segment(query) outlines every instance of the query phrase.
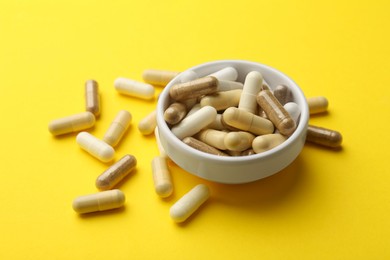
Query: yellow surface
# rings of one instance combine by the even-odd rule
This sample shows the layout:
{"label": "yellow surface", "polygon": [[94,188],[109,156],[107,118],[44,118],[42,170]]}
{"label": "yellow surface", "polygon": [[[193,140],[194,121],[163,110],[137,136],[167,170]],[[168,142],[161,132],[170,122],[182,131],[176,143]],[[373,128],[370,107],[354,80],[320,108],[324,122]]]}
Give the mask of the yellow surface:
{"label": "yellow surface", "polygon": [[[390,173],[388,167],[390,83],[389,1],[185,1],[33,1],[4,1],[0,1],[0,108],[2,125],[0,129],[1,186],[0,193],[0,259],[390,259]],[[156,101],[144,101],[119,95],[113,87],[114,78],[121,76],[141,80],[142,70],[149,68],[181,71],[203,62],[221,59],[244,59],[267,64],[284,72],[297,82],[308,96],[324,95],[330,100],[329,114],[310,118],[310,123],[339,130],[344,136],[343,151],[336,152],[311,145],[305,147],[298,159],[287,170],[266,179],[245,185],[225,185],[208,182],[193,176],[171,165],[175,194],[167,199],[160,199],[154,192],[151,174],[151,159],[158,154],[154,136],[143,137],[137,129],[137,123],[155,107]],[[117,159],[129,152],[138,158],[137,169],[120,187],[127,197],[125,209],[79,217],[71,208],[72,201],[77,196],[96,192],[95,178],[108,167],[81,150],[75,142],[75,134],[54,139],[46,128],[50,120],[82,111],[84,107],[83,84],[89,78],[99,81],[103,107],[102,114],[91,133],[101,138],[118,110],[126,109],[133,114],[132,125],[125,139],[117,149]],[[177,225],[169,218],[169,209],[177,199],[198,183],[204,183],[210,186],[212,197],[186,224]]]}

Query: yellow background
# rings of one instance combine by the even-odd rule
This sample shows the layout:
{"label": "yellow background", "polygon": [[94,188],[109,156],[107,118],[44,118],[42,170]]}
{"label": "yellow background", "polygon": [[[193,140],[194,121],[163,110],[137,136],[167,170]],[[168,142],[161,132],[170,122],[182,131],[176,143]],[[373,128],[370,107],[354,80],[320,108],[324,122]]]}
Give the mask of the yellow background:
{"label": "yellow background", "polygon": [[[0,159],[1,188],[0,193],[0,259],[390,259],[390,172],[388,168],[390,83],[389,76],[389,19],[390,5],[388,1],[177,1],[95,1],[2,0],[0,4]],[[337,152],[307,144],[295,162],[280,173],[266,179],[244,185],[226,185],[208,182],[193,176],[171,165],[175,193],[168,199],[162,200],[154,193],[150,162],[158,153],[154,136],[143,137],[137,129],[138,122],[155,108],[156,100],[150,102],[118,95],[113,86],[114,79],[120,76],[141,80],[143,70],[150,68],[180,71],[201,63],[221,59],[243,59],[267,64],[284,72],[297,82],[308,96],[326,95],[330,103],[328,114],[311,118],[310,123],[338,130],[344,135],[343,150]],[[96,192],[95,178],[108,167],[81,150],[75,142],[76,133],[55,139],[46,128],[50,120],[84,111],[84,82],[91,77],[99,82],[103,112],[91,133],[101,138],[118,110],[126,109],[133,114],[132,125],[126,137],[117,149],[117,159],[129,152],[138,158],[137,168],[120,187],[127,197],[125,209],[79,217],[71,208],[72,201],[77,196]],[[197,183],[206,183],[211,189],[211,199],[183,225],[177,225],[169,218],[169,207]]]}

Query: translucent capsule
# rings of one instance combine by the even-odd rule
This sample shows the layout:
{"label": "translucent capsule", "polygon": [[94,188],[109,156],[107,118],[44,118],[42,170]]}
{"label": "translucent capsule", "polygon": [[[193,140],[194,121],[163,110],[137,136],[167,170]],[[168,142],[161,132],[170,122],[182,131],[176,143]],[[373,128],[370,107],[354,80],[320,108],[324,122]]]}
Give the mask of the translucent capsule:
{"label": "translucent capsule", "polygon": [[224,110],[229,107],[236,106],[237,106],[240,101],[240,99],[242,91],[241,89],[234,89],[236,90],[225,91],[216,93],[211,95],[207,95],[202,98],[200,102],[201,107],[206,106],[210,106],[214,107],[217,111]]}
{"label": "translucent capsule", "polygon": [[100,175],[97,178],[95,183],[96,187],[100,190],[110,190],[126,177],[136,166],[137,162],[136,158],[132,155],[127,154],[110,167]]}
{"label": "translucent capsule", "polygon": [[237,89],[243,89],[243,83],[234,81],[223,80],[219,80],[218,87],[218,91],[227,91]]}
{"label": "translucent capsule", "polygon": [[154,98],[155,92],[155,90],[153,86],[149,84],[129,79],[123,78],[117,78],[114,82],[114,86],[117,91],[122,94],[131,96],[148,100]]}
{"label": "translucent capsule", "polygon": [[189,116],[185,118],[178,124],[172,127],[171,131],[177,138],[182,139],[189,136],[192,136],[197,133],[208,125],[215,120],[217,112],[213,107],[209,106],[205,106]]}
{"label": "translucent capsule", "polygon": [[143,80],[147,83],[154,85],[165,86],[175,77],[179,74],[179,72],[151,69],[146,69],[148,70],[144,70],[143,75],[142,73]]}
{"label": "translucent capsule", "polygon": [[216,148],[209,145],[203,142],[192,137],[187,137],[182,140],[182,141],[189,146],[195,149],[203,152],[220,156],[227,156],[229,155],[221,151]]}
{"label": "translucent capsule", "polygon": [[155,128],[157,124],[156,114],[156,110],[154,110],[145,117],[138,123],[138,128],[140,132],[144,135],[148,135],[153,133]]}
{"label": "translucent capsule", "polygon": [[317,144],[332,148],[337,148],[341,146],[342,140],[342,134],[337,131],[331,130],[326,128],[310,125],[307,127],[306,141]]}
{"label": "translucent capsule", "polygon": [[125,196],[123,192],[117,189],[112,190],[103,191],[93,194],[86,195],[75,198],[73,202],[73,208],[76,212],[81,214],[108,210],[122,207],[125,202]]}
{"label": "translucent capsule", "polygon": [[164,112],[164,120],[169,124],[174,125],[178,123],[185,117],[187,113],[187,109],[186,105],[178,102],[173,102]]}
{"label": "translucent capsule", "polygon": [[99,93],[98,88],[98,83],[94,80],[87,80],[85,83],[85,99],[86,111],[92,112],[96,118],[100,115],[101,109]]}
{"label": "translucent capsule", "polygon": [[122,138],[124,134],[128,128],[130,124],[132,119],[132,116],[128,111],[124,110],[120,110],[117,115],[112,122],[110,126],[106,132],[103,138],[103,142],[104,141],[113,147],[117,145]]}
{"label": "translucent capsule", "polygon": [[177,201],[170,209],[170,215],[172,219],[176,222],[182,222],[189,218],[210,196],[209,188],[203,184],[199,184],[196,186]]}
{"label": "translucent capsule", "polygon": [[241,152],[246,150],[252,147],[252,142],[255,137],[254,135],[248,132],[240,131],[238,132],[230,132],[225,135],[224,140],[224,144],[226,148],[227,149],[233,151],[237,151]]}
{"label": "translucent capsule", "polygon": [[90,128],[95,125],[95,116],[90,112],[83,112],[81,113],[65,117],[58,119],[56,119],[50,122],[48,128],[51,133],[56,136],[69,133],[76,132]]}
{"label": "translucent capsule", "polygon": [[297,125],[298,121],[301,111],[299,105],[293,102],[289,102],[285,104],[284,107],[288,113]]}
{"label": "translucent capsule", "polygon": [[216,92],[218,87],[218,80],[214,77],[205,77],[193,80],[188,82],[175,84],[170,89],[169,93],[171,98],[178,101],[194,98],[197,98],[207,94],[210,94]]}
{"label": "translucent capsule", "polygon": [[152,168],[154,187],[156,192],[159,196],[163,198],[168,197],[172,194],[173,190],[173,186],[170,173],[167,165],[166,158],[159,156],[153,158],[152,163]]}
{"label": "translucent capsule", "polygon": [[296,124],[294,121],[285,109],[275,97],[270,90],[263,90],[258,94],[257,99],[258,103],[281,134],[288,136],[294,132],[296,128]]}
{"label": "translucent capsule", "polygon": [[212,129],[205,129],[196,134],[195,138],[211,146],[221,150],[225,150],[227,149],[224,142],[224,139],[227,133],[226,132]]}
{"label": "translucent capsule", "polygon": [[281,105],[285,105],[287,103],[292,101],[292,95],[291,91],[287,86],[283,85],[277,85],[273,91],[273,93],[275,97],[281,104]]}
{"label": "translucent capsule", "polygon": [[257,110],[257,100],[256,102],[257,94],[260,92],[263,80],[263,77],[261,73],[256,71],[252,71],[247,74],[244,84],[243,89],[239,103],[238,108],[254,114],[256,114]]}
{"label": "translucent capsule", "polygon": [[113,160],[115,153],[114,149],[109,145],[103,141],[98,139],[94,136],[90,134],[87,132],[82,132],[77,135],[76,140],[80,147],[93,156],[103,162],[108,162],[112,160]]}
{"label": "translucent capsule", "polygon": [[257,136],[252,143],[252,147],[256,154],[257,153],[261,153],[269,150],[279,145],[285,141],[286,139],[287,138],[283,135],[279,134],[269,134],[265,135]]}
{"label": "translucent capsule", "polygon": [[222,119],[224,123],[228,125],[241,130],[248,131],[256,135],[260,135],[273,133],[274,129],[274,126],[271,121],[255,115],[251,113],[234,107],[229,107],[231,108],[226,109],[222,115]]}
{"label": "translucent capsule", "polygon": [[328,107],[328,99],[322,96],[316,96],[318,97],[313,97],[307,98],[308,108],[309,106],[309,111],[310,115],[315,114],[326,112]]}
{"label": "translucent capsule", "polygon": [[198,74],[195,72],[191,70],[186,70],[188,71],[182,72],[179,76],[179,82],[183,83],[187,82],[192,81],[199,78]]}
{"label": "translucent capsule", "polygon": [[237,80],[238,74],[237,70],[235,68],[231,67],[227,67],[208,75],[211,76],[212,76],[218,79],[219,80],[224,80],[233,81]]}

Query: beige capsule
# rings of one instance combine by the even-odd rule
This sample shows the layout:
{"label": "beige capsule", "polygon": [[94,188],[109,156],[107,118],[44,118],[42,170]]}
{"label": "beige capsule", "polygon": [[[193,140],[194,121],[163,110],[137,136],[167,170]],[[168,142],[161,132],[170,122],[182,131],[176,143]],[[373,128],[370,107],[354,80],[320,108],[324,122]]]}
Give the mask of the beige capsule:
{"label": "beige capsule", "polygon": [[218,149],[222,150],[226,150],[226,147],[224,141],[225,137],[227,133],[226,132],[212,129],[204,129],[195,135],[194,137],[203,142]]}
{"label": "beige capsule", "polygon": [[279,85],[274,88],[273,93],[276,99],[284,106],[286,103],[291,102],[293,101],[292,96],[291,90],[286,86],[284,85]]}
{"label": "beige capsule", "polygon": [[154,110],[145,117],[138,123],[138,128],[140,132],[144,135],[148,135],[154,133],[155,128],[157,124],[156,114],[156,110]]}
{"label": "beige capsule", "polygon": [[221,151],[216,148],[209,145],[203,142],[192,137],[187,137],[182,140],[182,141],[189,146],[195,149],[203,152],[220,156],[229,156],[229,155]]}
{"label": "beige capsule", "polygon": [[307,98],[308,108],[309,106],[309,111],[310,115],[326,112],[328,107],[328,101],[326,97],[320,96],[316,96],[318,97],[313,97]]}
{"label": "beige capsule", "polygon": [[136,158],[132,155],[127,154],[106,170],[100,175],[97,178],[95,183],[96,187],[100,190],[110,190],[126,177],[136,166],[137,162]]}
{"label": "beige capsule", "polygon": [[306,141],[324,146],[332,148],[337,148],[341,146],[342,140],[342,134],[337,131],[321,127],[310,125],[308,125],[306,137]]}
{"label": "beige capsule", "polygon": [[252,143],[252,147],[256,154],[257,153],[261,153],[269,150],[279,145],[285,141],[286,139],[287,138],[283,135],[279,134],[269,134],[265,135],[257,136]]}
{"label": "beige capsule", "polygon": [[124,110],[120,110],[117,115],[112,122],[110,126],[106,132],[102,140],[112,146],[116,146],[120,141],[124,135],[130,124],[132,119],[132,116],[128,111]]}
{"label": "beige capsule", "polygon": [[65,117],[53,120],[50,122],[48,128],[51,133],[56,136],[69,133],[76,132],[90,128],[95,125],[95,117],[91,112],[87,111],[88,112],[84,112]]}
{"label": "beige capsule", "polygon": [[239,104],[242,91],[242,89],[234,89],[236,90],[232,90],[220,92],[215,93],[211,95],[207,95],[202,98],[201,99],[200,103],[201,107],[206,106],[211,106],[215,108],[218,111],[224,110],[230,107],[235,107]]}
{"label": "beige capsule", "polygon": [[86,111],[93,113],[97,118],[100,114],[101,110],[101,106],[99,94],[99,90],[98,83],[94,80],[87,80],[85,83],[85,99]]}
{"label": "beige capsule", "polygon": [[168,197],[172,194],[173,190],[173,184],[171,178],[171,174],[169,171],[167,164],[166,158],[161,156],[158,156],[153,158],[152,163],[152,168],[154,187],[156,192],[159,196],[163,198]]}
{"label": "beige capsule", "polygon": [[175,77],[179,74],[179,72],[162,70],[150,69],[146,69],[148,70],[144,70],[143,75],[142,73],[143,80],[147,83],[154,85],[165,86]]}
{"label": "beige capsule", "polygon": [[237,89],[243,89],[243,83],[234,81],[224,80],[219,80],[218,89],[218,91],[222,92],[223,91],[227,91]]}
{"label": "beige capsule", "polygon": [[240,131],[236,132],[230,132],[226,134],[224,138],[224,142],[226,149],[233,151],[236,151],[241,152],[246,150],[252,147],[252,142],[255,137],[254,135],[248,132],[243,131]]}
{"label": "beige capsule", "polygon": [[86,195],[75,198],[73,202],[73,208],[76,212],[81,214],[108,210],[118,208],[123,206],[125,202],[125,196],[123,192],[117,189],[112,190],[103,191],[93,194]]}
{"label": "beige capsule", "polygon": [[173,102],[164,112],[164,120],[169,124],[174,125],[178,123],[186,116],[187,112],[187,107],[185,104],[177,102]]}
{"label": "beige capsule", "polygon": [[197,79],[192,81],[181,83],[176,84],[171,87],[169,93],[171,98],[178,101],[194,98],[197,98],[207,94],[215,93],[218,88],[218,80],[214,77],[209,76]]}

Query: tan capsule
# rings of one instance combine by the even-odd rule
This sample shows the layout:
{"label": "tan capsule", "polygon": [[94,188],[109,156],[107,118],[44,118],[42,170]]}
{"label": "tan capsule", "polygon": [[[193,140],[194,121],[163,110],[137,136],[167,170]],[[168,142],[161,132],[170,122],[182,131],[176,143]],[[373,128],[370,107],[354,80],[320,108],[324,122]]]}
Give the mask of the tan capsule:
{"label": "tan capsule", "polygon": [[171,175],[168,168],[166,158],[165,158],[161,156],[158,156],[153,158],[152,163],[152,168],[154,187],[156,192],[159,196],[163,198],[167,197],[171,195],[173,191],[173,186],[171,178]]}
{"label": "tan capsule", "polygon": [[172,86],[169,92],[172,99],[177,100],[183,100],[200,97],[204,95],[213,93],[217,91],[218,87],[218,80],[214,77],[209,76],[197,79],[192,81],[176,84]]}
{"label": "tan capsule", "polygon": [[253,139],[255,138],[255,136],[248,132],[241,131],[237,132],[230,132],[225,135],[224,142],[225,146],[228,150],[241,152],[251,148]]}
{"label": "tan capsule", "polygon": [[174,125],[178,123],[185,117],[187,113],[187,109],[186,105],[178,102],[174,102],[176,103],[172,103],[164,112],[164,120],[169,124]]}
{"label": "tan capsule", "polygon": [[285,141],[286,137],[280,134],[268,134],[266,135],[258,136],[254,139],[252,143],[252,147],[256,154],[257,153],[261,153],[269,150],[279,145]]}
{"label": "tan capsule", "polygon": [[101,109],[99,93],[98,88],[98,83],[94,80],[87,80],[85,83],[85,99],[86,111],[88,111],[92,113],[97,117],[100,115]]}
{"label": "tan capsule", "polygon": [[307,127],[306,141],[321,145],[332,148],[337,148],[341,146],[342,140],[342,135],[337,131],[332,130],[316,126],[310,125]]}
{"label": "tan capsule", "polygon": [[151,69],[146,69],[148,70],[144,70],[143,75],[142,73],[143,80],[147,83],[155,85],[164,86],[165,86],[175,77],[179,74],[179,72]]}
{"label": "tan capsule", "polygon": [[274,126],[271,121],[255,115],[251,113],[234,107],[229,107],[231,108],[226,109],[222,115],[223,122],[231,126],[241,130],[248,131],[256,135],[270,134],[274,132]]}
{"label": "tan capsule", "polygon": [[209,145],[221,150],[226,150],[226,147],[224,143],[224,139],[227,133],[226,132],[212,129],[204,129],[195,135],[195,138]]}
{"label": "tan capsule", "polygon": [[186,144],[195,149],[203,152],[220,156],[227,156],[229,155],[221,151],[216,148],[209,145],[203,142],[192,137],[187,137],[182,140],[185,144]]}
{"label": "tan capsule", "polygon": [[137,162],[136,158],[132,155],[127,154],[106,170],[100,175],[97,178],[95,183],[96,187],[100,190],[109,190],[113,188],[115,186],[129,174],[136,166]]}
{"label": "tan capsule", "polygon": [[309,111],[310,115],[315,114],[326,112],[328,107],[328,99],[322,96],[316,96],[318,97],[313,97],[307,98],[308,108],[309,106]]}
{"label": "tan capsule", "polygon": [[102,140],[112,146],[116,146],[120,141],[128,128],[132,119],[132,115],[127,111],[125,110],[121,110],[114,119],[110,126],[106,132]]}
{"label": "tan capsule", "polygon": [[286,86],[284,85],[278,85],[273,91],[273,93],[276,99],[284,106],[286,103],[291,102],[293,101],[292,96],[291,90]]}
{"label": "tan capsule", "polygon": [[156,110],[154,110],[139,122],[138,127],[139,131],[144,135],[148,135],[153,133],[155,128],[157,124],[156,115]]}
{"label": "tan capsule", "polygon": [[56,136],[69,133],[76,132],[90,128],[95,125],[95,117],[92,113],[87,111],[88,112],[84,112],[69,116],[58,119],[52,120],[49,124],[48,128],[51,133]]}
{"label": "tan capsule", "polygon": [[263,90],[258,94],[257,99],[258,103],[281,134],[288,136],[294,132],[296,128],[296,123],[291,117],[286,110],[275,97],[270,90]]}
{"label": "tan capsule", "polygon": [[224,110],[229,107],[236,107],[240,101],[240,99],[242,91],[241,89],[234,89],[236,90],[232,90],[220,92],[215,93],[211,95],[207,95],[202,98],[201,99],[200,103],[201,107],[206,106],[210,106],[214,107],[217,111]]}
{"label": "tan capsule", "polygon": [[263,77],[261,73],[257,71],[251,71],[246,76],[244,84],[243,89],[239,103],[238,108],[254,114],[257,112],[257,105],[256,98],[258,93],[260,92],[263,80]]}
{"label": "tan capsule", "polygon": [[81,214],[86,213],[108,210],[118,208],[123,206],[125,201],[125,196],[123,192],[117,189],[112,190],[103,191],[93,194],[86,195],[75,198],[73,202],[73,208],[76,212]]}

